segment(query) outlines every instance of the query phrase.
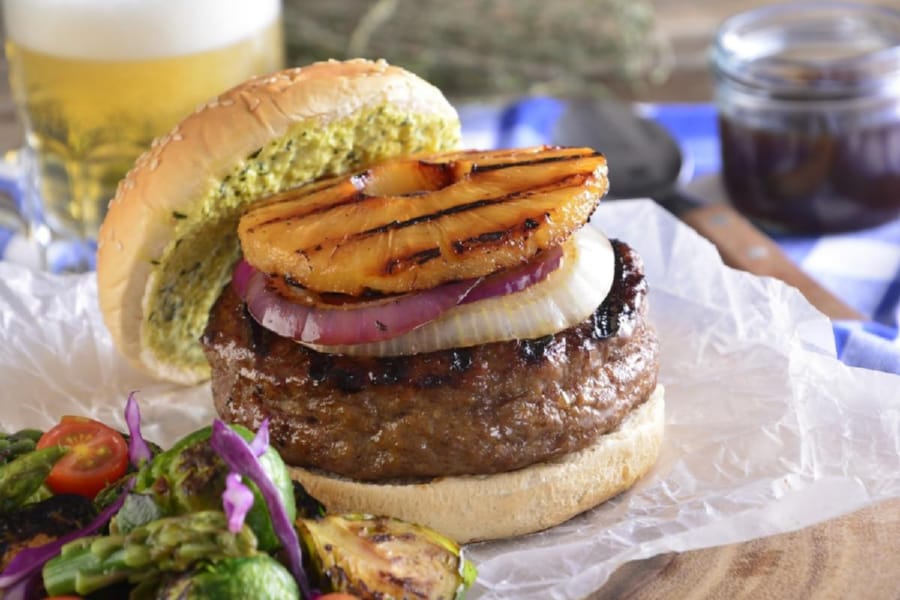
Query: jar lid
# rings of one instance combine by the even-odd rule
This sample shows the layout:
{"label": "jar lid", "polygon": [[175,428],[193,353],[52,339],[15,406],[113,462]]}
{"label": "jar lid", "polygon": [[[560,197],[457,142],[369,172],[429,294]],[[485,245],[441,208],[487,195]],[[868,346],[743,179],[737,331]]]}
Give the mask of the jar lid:
{"label": "jar lid", "polygon": [[718,73],[750,88],[755,88],[777,97],[798,97],[845,98],[869,94],[888,86],[896,89],[900,82],[900,11],[877,6],[844,2],[801,2],[765,7],[742,13],[725,21],[718,30],[712,52],[714,67]]}

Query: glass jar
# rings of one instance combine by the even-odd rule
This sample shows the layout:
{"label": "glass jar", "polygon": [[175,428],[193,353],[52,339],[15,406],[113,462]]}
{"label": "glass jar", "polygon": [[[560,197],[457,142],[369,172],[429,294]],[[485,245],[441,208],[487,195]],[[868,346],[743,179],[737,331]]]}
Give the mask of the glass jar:
{"label": "glass jar", "polygon": [[840,2],[790,3],[757,9],[732,17],[720,27],[712,50],[721,144],[723,182],[735,207],[765,227],[778,230],[814,233],[859,229],[882,223],[900,216],[900,12],[888,8]]}

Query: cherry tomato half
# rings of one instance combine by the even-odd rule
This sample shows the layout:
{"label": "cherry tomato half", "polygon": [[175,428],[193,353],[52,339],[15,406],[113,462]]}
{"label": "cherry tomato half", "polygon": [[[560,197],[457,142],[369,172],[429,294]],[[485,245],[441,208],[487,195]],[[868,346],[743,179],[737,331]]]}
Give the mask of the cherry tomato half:
{"label": "cherry tomato half", "polygon": [[100,422],[84,417],[66,416],[61,419],[60,423],[45,433],[38,442],[37,449],[59,445],[68,448],[69,452],[58,461],[51,471],[46,481],[47,485],[56,493],[65,493],[81,495],[92,499],[109,483],[115,481],[125,474],[128,464],[128,448],[122,434]]}

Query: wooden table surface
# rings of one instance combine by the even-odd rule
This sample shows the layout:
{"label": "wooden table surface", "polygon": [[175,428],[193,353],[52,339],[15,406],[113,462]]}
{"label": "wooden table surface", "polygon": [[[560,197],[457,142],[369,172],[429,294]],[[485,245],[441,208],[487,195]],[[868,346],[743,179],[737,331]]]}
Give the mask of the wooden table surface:
{"label": "wooden table surface", "polygon": [[[668,554],[630,563],[619,569],[601,590],[589,597],[594,600],[667,598],[671,599],[842,598],[864,600],[900,600],[900,499],[893,499],[842,517],[794,532],[744,543],[689,552]],[[667,83],[659,88],[643,90],[641,100],[702,101],[710,98],[711,85],[705,61],[706,48],[716,26],[725,16],[755,5],[770,3],[750,0],[727,0],[720,2],[688,2],[684,0],[654,0],[658,16],[674,50],[675,70]],[[19,146],[23,131],[16,121],[6,81],[5,63],[0,61],[0,153]]]}

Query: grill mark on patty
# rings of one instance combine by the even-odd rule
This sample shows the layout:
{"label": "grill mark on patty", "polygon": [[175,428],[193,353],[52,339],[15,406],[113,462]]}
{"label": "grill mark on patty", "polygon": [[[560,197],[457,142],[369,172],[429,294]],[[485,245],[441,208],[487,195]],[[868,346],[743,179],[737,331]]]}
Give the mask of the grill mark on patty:
{"label": "grill mark on patty", "polygon": [[547,350],[548,346],[553,340],[554,335],[542,336],[544,337],[527,340],[519,340],[516,342],[518,346],[519,355],[527,364],[532,365],[538,364],[547,358]]}

